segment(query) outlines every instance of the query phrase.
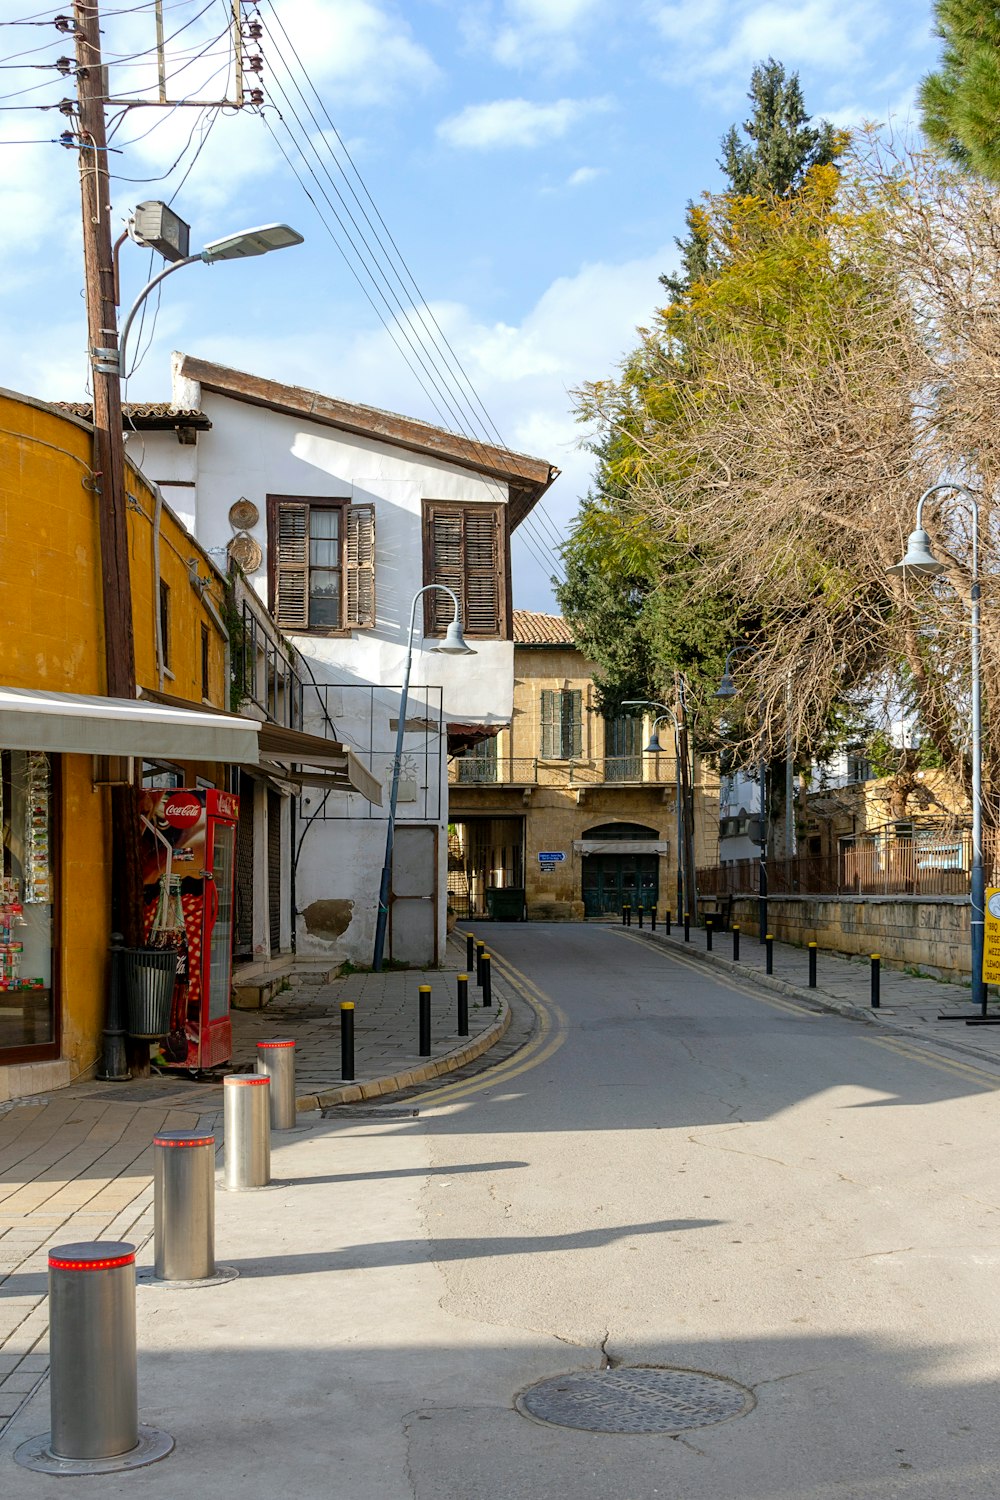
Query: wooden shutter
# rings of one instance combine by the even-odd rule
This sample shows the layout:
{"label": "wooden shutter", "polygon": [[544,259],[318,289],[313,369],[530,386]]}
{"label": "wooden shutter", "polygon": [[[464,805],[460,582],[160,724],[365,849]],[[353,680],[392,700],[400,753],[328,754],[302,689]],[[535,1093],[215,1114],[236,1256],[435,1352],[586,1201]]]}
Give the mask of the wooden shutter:
{"label": "wooden shutter", "polygon": [[[463,512],[456,510],[432,510],[430,520],[430,548],[431,552],[428,582],[444,585],[452,589],[463,605],[465,568],[464,561]],[[442,634],[454,617],[454,605],[445,593],[436,590],[425,596],[427,633]],[[462,611],[464,629],[470,628],[463,606]]]}
{"label": "wooden shutter", "polygon": [[303,502],[282,500],[277,505],[275,580],[275,617],[279,627],[295,630],[308,628],[309,528],[309,505]]}
{"label": "wooden shutter", "polygon": [[568,749],[567,758],[576,759],[582,757],[582,690],[574,690],[564,693],[564,715],[566,722]]}
{"label": "wooden shutter", "polygon": [[464,628],[473,635],[493,636],[501,634],[501,594],[502,584],[499,539],[499,511],[492,508],[470,508],[464,511],[465,533],[465,599]]}
{"label": "wooden shutter", "polygon": [[556,729],[556,705],[560,695],[551,690],[541,690],[541,754],[543,758],[554,758],[558,756]]}
{"label": "wooden shutter", "polygon": [[346,547],[345,562],[346,584],[346,623],[348,627],[363,628],[372,627],[375,623],[375,521],[373,504],[350,505],[346,510]]}

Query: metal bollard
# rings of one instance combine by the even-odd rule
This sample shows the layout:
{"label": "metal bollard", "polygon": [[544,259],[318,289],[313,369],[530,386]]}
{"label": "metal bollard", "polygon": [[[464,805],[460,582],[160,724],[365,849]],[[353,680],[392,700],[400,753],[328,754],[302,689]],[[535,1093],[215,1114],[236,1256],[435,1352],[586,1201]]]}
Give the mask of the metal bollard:
{"label": "metal bollard", "polygon": [[457,1011],[458,1017],[457,1034],[464,1037],[469,1035],[468,986],[468,976],[460,973],[457,978]]}
{"label": "metal bollard", "polygon": [[765,936],[765,972],[769,975],[773,975],[773,934],[767,933]]}
{"label": "metal bollard", "polygon": [[234,1191],[265,1187],[270,1181],[270,1116],[269,1105],[270,1079],[264,1075],[238,1075],[224,1078],[224,1187]]}
{"label": "metal bollard", "polygon": [[813,941],[808,944],[808,988],[816,988],[817,980],[817,943]]}
{"label": "metal bollard", "polygon": [[167,1131],[154,1135],[154,1277],[167,1282],[207,1281],[215,1278],[214,1223],[215,1136],[179,1131]]}
{"label": "metal bollard", "polygon": [[657,914],[655,905],[650,908],[650,915],[651,931],[655,933],[656,929]]}
{"label": "metal bollard", "polygon": [[354,1040],[355,1002],[344,1001],[340,1005],[341,1043],[341,1073],[343,1081],[353,1081],[355,1077]]}
{"label": "metal bollard", "polygon": [[295,1072],[295,1041],[288,1039],[261,1040],[257,1044],[257,1073],[270,1079],[270,1124],[272,1130],[289,1130],[294,1128],[297,1122]]}
{"label": "metal bollard", "polygon": [[714,922],[712,916],[706,917],[706,952],[713,952],[713,944]]}
{"label": "metal bollard", "polygon": [[466,965],[469,972],[473,969],[476,957],[476,945],[474,935],[469,932],[466,939]]}
{"label": "metal bollard", "polygon": [[632,909],[630,903],[626,903],[623,907],[623,913],[624,925],[631,928],[632,922]]}
{"label": "metal bollard", "polygon": [[871,975],[870,1000],[871,1008],[880,1008],[880,955],[875,953],[870,956],[871,968]]}
{"label": "metal bollard", "polygon": [[135,1301],[135,1247],[128,1243],[108,1241],[65,1244],[49,1252],[51,1454],[57,1458],[91,1461],[125,1455],[139,1444]]}
{"label": "metal bollard", "polygon": [[644,910],[641,904],[637,907],[638,922],[638,926],[641,931],[643,928],[643,922]]}
{"label": "metal bollard", "polygon": [[481,987],[483,982],[482,973],[482,958],[486,946],[484,941],[476,941],[476,983]]}
{"label": "metal bollard", "polygon": [[492,990],[491,959],[489,953],[483,953],[483,984],[482,1003],[484,1007],[492,1007]]}
{"label": "metal bollard", "polygon": [[665,930],[667,936],[671,936],[671,922],[672,914],[670,909],[668,908],[665,912],[664,918]]}
{"label": "metal bollard", "polygon": [[740,928],[738,924],[734,924],[732,928],[733,949],[732,956],[733,962],[738,962],[740,957]]}
{"label": "metal bollard", "polygon": [[418,989],[419,999],[419,1055],[425,1057],[431,1055],[431,985],[420,985]]}
{"label": "metal bollard", "polygon": [[683,921],[684,929],[684,942],[690,942],[690,914],[685,912]]}

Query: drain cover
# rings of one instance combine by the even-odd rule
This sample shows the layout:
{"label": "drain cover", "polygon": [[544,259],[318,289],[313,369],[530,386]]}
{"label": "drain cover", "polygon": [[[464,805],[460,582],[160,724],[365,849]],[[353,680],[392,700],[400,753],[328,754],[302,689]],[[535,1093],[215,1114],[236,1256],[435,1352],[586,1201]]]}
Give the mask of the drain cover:
{"label": "drain cover", "polygon": [[755,1403],[751,1391],[727,1379],[678,1368],[621,1366],[604,1370],[577,1372],[538,1383],[517,1398],[516,1408],[539,1421],[587,1431],[615,1433],[671,1433],[707,1426],[749,1413]]}

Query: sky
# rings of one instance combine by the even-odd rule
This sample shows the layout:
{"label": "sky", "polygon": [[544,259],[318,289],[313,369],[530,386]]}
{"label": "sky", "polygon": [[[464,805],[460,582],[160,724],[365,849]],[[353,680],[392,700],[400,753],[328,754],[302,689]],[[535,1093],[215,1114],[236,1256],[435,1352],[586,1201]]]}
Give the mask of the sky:
{"label": "sky", "polygon": [[[514,538],[514,605],[555,612],[549,577],[593,470],[571,394],[585,380],[611,377],[663,296],[658,275],[675,267],[686,202],[720,186],[719,138],[744,117],[751,68],[771,55],[799,73],[809,113],[849,127],[873,120],[913,130],[915,89],[940,54],[928,0],[408,0],[261,0],[243,11],[262,33],[246,47],[263,65],[246,83],[263,91],[263,109],[212,108],[234,94],[226,0],[163,0],[167,97],[183,107],[109,106],[114,237],[138,202],[162,198],[192,225],[192,250],[231,231],[280,220],[299,229],[306,243],[262,258],[181,269],[153,293],[130,341],[127,400],[168,400],[170,351],[177,349],[263,376],[410,415],[547,460],[562,471],[539,510]],[[57,142],[70,121],[57,107],[76,87],[55,65],[74,45],[51,21],[70,5],[37,10],[31,0],[0,0],[0,385],[47,400],[85,399],[87,374],[77,150]],[[115,99],[156,97],[154,7],[104,0],[103,46]],[[163,261],[128,241],[120,259],[123,313]]]}

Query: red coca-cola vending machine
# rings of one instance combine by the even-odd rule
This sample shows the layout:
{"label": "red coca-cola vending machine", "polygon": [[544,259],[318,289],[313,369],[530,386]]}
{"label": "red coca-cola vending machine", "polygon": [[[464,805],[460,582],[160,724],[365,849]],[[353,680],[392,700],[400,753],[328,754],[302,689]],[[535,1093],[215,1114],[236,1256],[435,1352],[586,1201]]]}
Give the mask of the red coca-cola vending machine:
{"label": "red coca-cola vending machine", "polygon": [[143,789],[140,795],[142,876],[144,887],[144,930],[147,943],[178,948],[179,959],[168,1033],[152,1053],[158,1065],[191,1070],[210,1069],[228,1061],[232,1054],[230,1011],[236,830],[239,808],[238,796],[212,789],[175,788],[170,790]]}

